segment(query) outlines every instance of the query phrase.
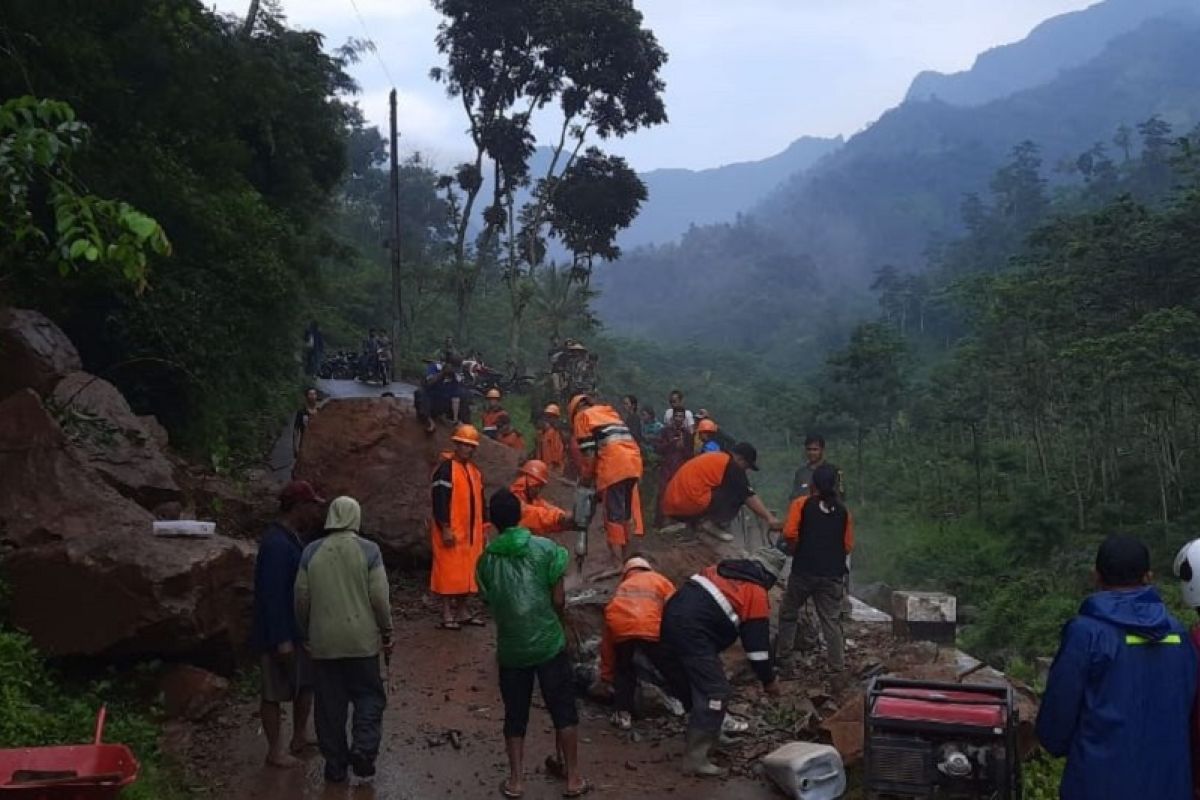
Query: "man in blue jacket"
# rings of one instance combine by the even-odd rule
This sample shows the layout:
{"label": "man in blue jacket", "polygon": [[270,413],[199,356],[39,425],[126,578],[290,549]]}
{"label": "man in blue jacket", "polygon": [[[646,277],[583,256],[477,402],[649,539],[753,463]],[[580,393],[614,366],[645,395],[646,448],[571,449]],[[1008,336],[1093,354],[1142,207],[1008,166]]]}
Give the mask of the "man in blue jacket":
{"label": "man in blue jacket", "polygon": [[1144,544],[1130,536],[1112,535],[1100,545],[1095,567],[1099,590],[1084,601],[1077,616],[1064,627],[1060,648],[1052,666],[1037,721],[1037,735],[1047,752],[1068,758],[1060,789],[1061,800],[1191,799],[1190,715],[1197,682],[1197,658],[1184,627],[1170,615],[1150,581],[1150,555]]}
{"label": "man in blue jacket", "polygon": [[[302,645],[302,638],[294,613],[294,586],[305,540],[320,529],[325,502],[307,481],[292,481],[279,494],[280,514],[263,532],[255,564],[254,605],[252,644],[260,654],[262,675],[260,715],[268,743],[267,764],[276,767],[292,767],[301,764],[295,757],[311,743],[307,733],[313,702],[313,679],[311,662]],[[293,731],[290,747],[285,747],[281,736],[283,702],[293,703]]]}

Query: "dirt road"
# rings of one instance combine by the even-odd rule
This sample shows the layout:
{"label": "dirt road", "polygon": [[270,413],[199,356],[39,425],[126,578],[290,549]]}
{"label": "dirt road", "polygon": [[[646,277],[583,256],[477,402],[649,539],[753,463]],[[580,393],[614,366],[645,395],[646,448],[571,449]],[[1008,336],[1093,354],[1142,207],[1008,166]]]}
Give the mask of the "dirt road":
{"label": "dirt road", "polygon": [[[301,769],[283,771],[263,767],[264,745],[254,700],[243,702],[230,709],[218,724],[196,735],[194,760],[202,751],[212,766],[201,775],[215,797],[227,800],[306,800],[341,798],[392,800],[477,799],[501,797],[498,788],[506,770],[501,731],[503,712],[497,684],[493,628],[466,628],[457,632],[435,630],[437,616],[414,582],[398,589],[395,608],[397,640],[392,672],[394,690],[385,717],[385,738],[379,761],[379,774],[373,787],[325,787],[321,778],[321,758],[313,754]],[[606,708],[581,699],[581,762],[599,797],[670,798],[691,794],[713,800],[765,800],[776,796],[767,784],[743,777],[716,783],[681,777],[679,769],[682,740],[662,728],[657,720],[640,721],[635,728],[639,742],[609,726]],[[548,717],[536,696],[527,743],[527,799],[559,798],[562,784],[547,777],[541,761],[553,751],[553,736]]]}

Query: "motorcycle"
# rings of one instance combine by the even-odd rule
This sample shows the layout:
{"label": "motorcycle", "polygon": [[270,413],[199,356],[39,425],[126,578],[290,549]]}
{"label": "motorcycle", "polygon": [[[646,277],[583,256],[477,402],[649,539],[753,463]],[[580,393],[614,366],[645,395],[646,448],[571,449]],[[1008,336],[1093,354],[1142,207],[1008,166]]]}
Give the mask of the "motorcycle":
{"label": "motorcycle", "polygon": [[323,379],[346,380],[354,379],[357,373],[358,355],[352,352],[343,350],[328,354],[319,367],[318,376]]}
{"label": "motorcycle", "polygon": [[373,357],[361,357],[356,379],[365,383],[372,383],[377,381],[383,386],[387,386],[392,382],[393,374],[393,357],[390,343],[381,342],[376,345]]}

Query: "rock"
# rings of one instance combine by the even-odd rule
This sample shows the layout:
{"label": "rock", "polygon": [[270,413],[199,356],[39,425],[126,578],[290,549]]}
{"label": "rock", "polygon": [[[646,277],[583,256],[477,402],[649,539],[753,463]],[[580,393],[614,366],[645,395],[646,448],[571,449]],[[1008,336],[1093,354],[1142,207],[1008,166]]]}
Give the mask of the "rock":
{"label": "rock", "polygon": [[142,426],[159,448],[165,451],[169,446],[169,435],[166,429],[158,420],[156,416],[152,415],[139,415],[138,419]]}
{"label": "rock", "polygon": [[845,766],[849,767],[857,763],[863,756],[864,698],[862,693],[857,693],[844,703],[835,714],[824,721],[819,727],[831,735],[833,745],[840,755]]}
{"label": "rock", "polygon": [[63,426],[71,441],[79,448],[85,459],[116,490],[148,509],[179,498],[180,490],[174,479],[171,466],[157,441],[133,412],[120,392],[109,382],[84,372],[72,372],[58,382],[53,391],[53,401],[60,413]]}
{"label": "rock", "polygon": [[78,352],[63,332],[43,314],[32,310],[8,308],[0,310],[0,400],[24,388],[29,388],[44,396],[49,393],[61,378],[71,372],[83,369]]}
{"label": "rock", "polygon": [[167,668],[158,681],[158,688],[162,696],[164,711],[169,719],[200,721],[219,707],[230,689],[228,680],[200,668],[184,664],[177,664]]}
{"label": "rock", "polygon": [[763,758],[762,762],[765,772],[784,793],[795,800],[835,800],[843,795],[846,789],[846,776],[841,757],[836,749],[827,745],[805,742],[793,742],[780,747]]}
{"label": "rock", "polygon": [[47,655],[186,657],[219,669],[229,669],[246,640],[251,608],[254,547],[222,536],[182,540],[152,536],[153,515],[118,493],[87,464],[31,390],[24,390],[0,402],[0,527],[0,544],[5,552],[1,570],[9,591],[10,621],[27,632]]}
{"label": "rock", "polygon": [[861,585],[854,585],[852,593],[854,597],[858,598],[868,605],[880,610],[890,610],[891,606],[893,591],[892,587],[884,583],[870,583]]}
{"label": "rock", "polygon": [[[379,543],[389,567],[410,567],[428,564],[431,557],[427,522],[430,512],[430,477],[441,452],[450,449],[451,428],[440,425],[434,435],[426,435],[409,406],[378,398],[330,399],[308,426],[294,476],[311,482],[327,498],[344,494],[356,497],[363,509],[363,534]],[[518,454],[511,449],[485,438],[477,450],[475,460],[483,475],[485,499],[498,488],[507,488],[517,474]]]}

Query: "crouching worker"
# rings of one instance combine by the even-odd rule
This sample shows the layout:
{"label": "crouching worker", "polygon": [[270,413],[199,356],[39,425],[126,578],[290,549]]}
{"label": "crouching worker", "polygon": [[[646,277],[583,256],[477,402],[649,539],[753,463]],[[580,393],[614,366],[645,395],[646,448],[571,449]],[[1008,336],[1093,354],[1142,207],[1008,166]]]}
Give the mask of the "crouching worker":
{"label": "crouching worker", "polygon": [[539,535],[562,532],[570,529],[574,521],[573,514],[554,505],[541,496],[542,491],[549,481],[550,473],[546,463],[532,458],[521,466],[517,477],[510,487],[510,491],[520,500],[522,509],[520,525]]}
{"label": "crouching worker", "polygon": [[1037,737],[1050,755],[1067,757],[1058,795],[1064,800],[1126,800],[1133,798],[1188,800],[1192,797],[1190,721],[1197,681],[1197,658],[1184,627],[1170,615],[1156,590],[1150,584],[1150,557],[1146,546],[1132,536],[1111,535],[1101,544],[1094,567],[1099,590],[1084,601],[1077,615],[1064,626],[1059,650],[1052,665],[1036,723]]}
{"label": "crouching worker", "polygon": [[678,662],[668,657],[659,639],[664,606],[676,590],[670,579],[654,570],[644,558],[634,556],[624,564],[622,578],[604,612],[604,625],[601,642],[601,680],[613,687],[615,710],[612,723],[624,731],[631,728],[637,682],[636,656],[640,653],[655,667],[666,681],[668,692],[682,701],[688,694],[687,680]]}
{"label": "crouching worker", "polygon": [[781,576],[786,558],[782,551],[764,546],[745,558],[724,560],[703,570],[684,583],[665,606],[660,638],[673,659],[677,659],[690,685],[690,697],[683,699],[689,713],[684,771],[698,776],[722,776],[727,772],[708,761],[709,754],[719,738],[732,688],[725,674],[720,655],[740,637],[750,663],[768,695],[776,696],[780,693],[770,653],[769,604],[768,593]]}
{"label": "crouching worker", "polygon": [[499,788],[505,797],[522,797],[524,790],[524,744],[535,677],[556,732],[558,758],[552,761],[561,766],[567,780],[563,797],[580,797],[592,788],[580,774],[578,766],[578,721],[571,664],[566,651],[566,638],[561,619],[565,606],[564,576],[569,558],[566,549],[519,526],[522,511],[519,499],[503,488],[492,495],[489,505],[490,519],[500,533],[486,548],[476,567],[477,583],[496,623],[500,689],[505,711],[504,734],[510,772]]}
{"label": "crouching worker", "polygon": [[744,504],[772,529],[777,531],[783,525],[765,506],[750,485],[747,471],[757,471],[757,451],[752,445],[743,442],[735,445],[729,453],[718,452],[704,453],[683,463],[667,485],[662,503],[663,513],[679,522],[663,528],[662,532],[669,533],[681,529],[684,524],[698,524],[701,531],[721,541],[732,541],[733,537],[728,528]]}

